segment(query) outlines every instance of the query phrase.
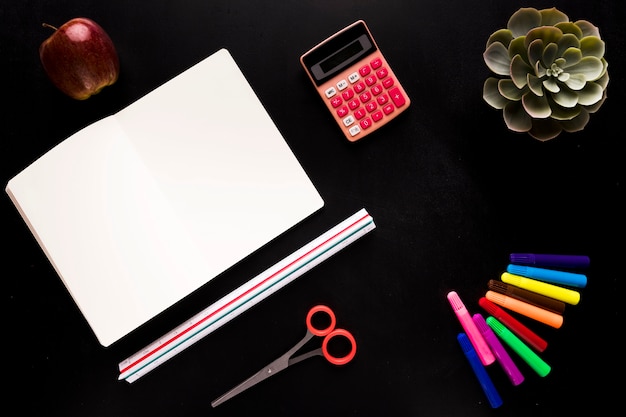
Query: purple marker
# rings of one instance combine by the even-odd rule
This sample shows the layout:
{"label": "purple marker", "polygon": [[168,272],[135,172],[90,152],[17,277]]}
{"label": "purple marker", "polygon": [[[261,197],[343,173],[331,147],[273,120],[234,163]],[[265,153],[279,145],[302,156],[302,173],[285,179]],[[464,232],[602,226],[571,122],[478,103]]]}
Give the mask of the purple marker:
{"label": "purple marker", "polygon": [[510,253],[510,262],[514,264],[533,265],[539,267],[573,268],[585,268],[589,267],[590,259],[588,256],[580,255],[569,255],[547,254],[515,253]]}
{"label": "purple marker", "polygon": [[519,370],[491,328],[487,324],[481,313],[475,313],[472,318],[477,327],[491,349],[496,359],[514,386],[521,384],[524,380],[524,377]]}

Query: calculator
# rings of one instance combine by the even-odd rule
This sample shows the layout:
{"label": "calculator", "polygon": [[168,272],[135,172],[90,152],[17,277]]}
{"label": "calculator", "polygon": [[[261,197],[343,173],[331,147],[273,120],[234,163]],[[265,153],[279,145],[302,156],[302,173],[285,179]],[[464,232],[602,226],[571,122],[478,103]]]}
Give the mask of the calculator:
{"label": "calculator", "polygon": [[358,20],[325,40],[301,56],[300,61],[323,101],[348,140],[353,142],[363,138],[386,124],[410,107],[410,100],[401,84],[377,45],[369,29],[363,20]]}

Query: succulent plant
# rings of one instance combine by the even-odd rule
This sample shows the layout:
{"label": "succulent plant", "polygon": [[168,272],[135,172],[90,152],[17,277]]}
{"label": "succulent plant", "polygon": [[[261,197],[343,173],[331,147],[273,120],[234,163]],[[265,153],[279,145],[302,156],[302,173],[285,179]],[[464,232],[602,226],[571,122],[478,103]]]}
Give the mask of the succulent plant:
{"label": "succulent plant", "polygon": [[483,99],[493,108],[503,110],[504,121],[509,129],[516,132],[526,132],[536,139],[544,141],[557,137],[562,131],[571,132],[581,131],[587,124],[591,113],[595,113],[606,99],[606,91],[609,80],[608,64],[604,57],[605,45],[596,26],[585,20],[570,22],[568,16],[555,8],[539,10],[532,8],[521,8],[510,17],[506,29],[498,30],[489,36],[483,56],[486,66],[497,76],[491,76],[484,82]]}

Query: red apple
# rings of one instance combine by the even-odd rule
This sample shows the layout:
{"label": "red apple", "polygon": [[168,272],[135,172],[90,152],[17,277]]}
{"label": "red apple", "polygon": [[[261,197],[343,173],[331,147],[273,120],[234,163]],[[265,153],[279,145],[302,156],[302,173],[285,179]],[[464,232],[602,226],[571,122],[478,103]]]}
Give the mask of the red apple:
{"label": "red apple", "polygon": [[52,83],[65,94],[77,100],[84,100],[101,91],[104,87],[112,85],[117,81],[119,74],[119,61],[116,49],[111,39],[101,26],[92,20],[80,17],[72,19],[58,28],[44,23],[44,26],[54,29],[54,33],[40,45],[39,51],[40,59],[44,69]]}

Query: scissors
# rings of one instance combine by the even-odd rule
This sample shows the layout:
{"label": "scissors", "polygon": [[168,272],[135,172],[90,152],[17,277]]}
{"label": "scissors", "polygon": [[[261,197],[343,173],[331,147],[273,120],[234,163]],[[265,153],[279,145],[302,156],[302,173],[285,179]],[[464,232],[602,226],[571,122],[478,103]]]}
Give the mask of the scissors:
{"label": "scissors", "polygon": [[[306,319],[307,332],[303,339],[284,354],[238,385],[215,400],[211,404],[213,408],[273,375],[305,359],[318,355],[323,356],[331,363],[337,365],[344,365],[350,362],[354,357],[356,353],[356,342],[352,334],[344,329],[335,329],[336,321],[334,312],[328,307],[324,305],[318,305],[311,308],[308,313]],[[340,337],[346,339],[350,345],[350,349],[348,353],[343,356],[335,356],[329,352],[328,345],[331,340]],[[315,336],[323,337],[322,346],[319,348],[292,358],[295,353]],[[313,323],[313,316],[325,315],[331,321],[327,328],[318,328]]]}

